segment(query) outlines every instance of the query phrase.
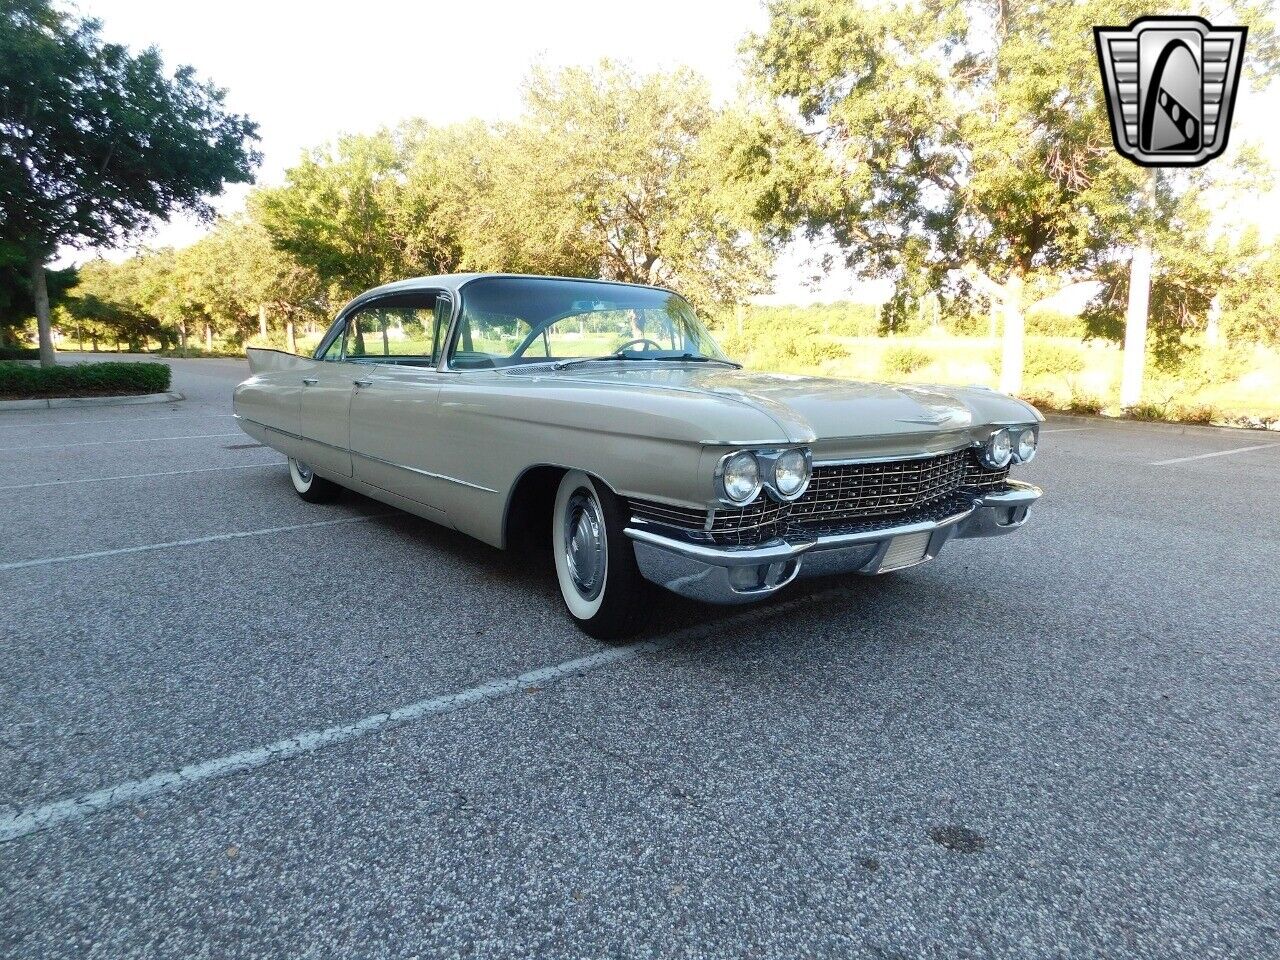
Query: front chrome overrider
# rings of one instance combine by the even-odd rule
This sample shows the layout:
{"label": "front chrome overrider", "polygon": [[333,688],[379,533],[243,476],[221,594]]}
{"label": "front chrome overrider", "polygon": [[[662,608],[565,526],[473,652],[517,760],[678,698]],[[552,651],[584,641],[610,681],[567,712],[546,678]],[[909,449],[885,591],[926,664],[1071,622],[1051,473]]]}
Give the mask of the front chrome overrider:
{"label": "front chrome overrider", "polygon": [[[788,536],[749,546],[727,546],[698,541],[670,527],[635,519],[624,532],[633,540],[638,565],[644,577],[681,595],[708,602],[727,604],[751,602],[767,597],[797,578],[853,573],[877,574],[934,558],[950,539],[1000,536],[1015,531],[1024,524],[1030,507],[1043,492],[1032,484],[1009,480],[1003,489],[973,494],[970,503],[949,516],[868,530],[812,537]],[[904,562],[902,549],[894,549],[895,542],[916,550]]]}

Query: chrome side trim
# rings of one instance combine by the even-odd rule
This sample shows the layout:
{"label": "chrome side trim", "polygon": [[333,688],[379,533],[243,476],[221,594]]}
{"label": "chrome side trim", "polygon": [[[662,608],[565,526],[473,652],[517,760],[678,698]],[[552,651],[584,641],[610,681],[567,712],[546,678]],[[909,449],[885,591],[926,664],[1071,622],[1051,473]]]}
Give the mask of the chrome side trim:
{"label": "chrome side trim", "polygon": [[317,444],[390,466],[433,478],[489,493],[499,493],[495,489],[476,484],[457,478],[386,460],[367,454],[294,433],[236,414],[235,418],[254,424],[266,430],[295,439]]}
{"label": "chrome side trim", "polygon": [[358,457],[410,472],[488,493],[499,493],[496,489],[490,488],[447,475],[437,473],[391,461],[352,449],[351,454]]}

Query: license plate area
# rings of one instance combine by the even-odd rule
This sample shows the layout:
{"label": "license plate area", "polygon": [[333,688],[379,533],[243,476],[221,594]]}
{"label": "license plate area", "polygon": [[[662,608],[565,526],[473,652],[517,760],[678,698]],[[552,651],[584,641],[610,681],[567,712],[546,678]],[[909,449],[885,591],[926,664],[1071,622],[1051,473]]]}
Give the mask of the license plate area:
{"label": "license plate area", "polygon": [[902,535],[892,538],[877,568],[877,572],[886,572],[911,566],[929,559],[928,551],[932,530]]}

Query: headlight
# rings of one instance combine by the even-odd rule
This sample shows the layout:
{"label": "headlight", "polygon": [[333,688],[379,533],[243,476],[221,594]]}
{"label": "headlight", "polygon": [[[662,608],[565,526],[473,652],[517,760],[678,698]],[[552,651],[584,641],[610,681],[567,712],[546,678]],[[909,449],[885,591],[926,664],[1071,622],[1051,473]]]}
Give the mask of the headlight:
{"label": "headlight", "polygon": [[1017,433],[1014,445],[1014,455],[1018,463],[1025,463],[1031,460],[1035,455],[1037,447],[1037,438],[1033,428],[1025,428]]}
{"label": "headlight", "polygon": [[1008,429],[1000,429],[991,435],[984,446],[982,454],[982,461],[985,466],[991,469],[1002,469],[1011,462],[1013,451],[1013,442]]}
{"label": "headlight", "polygon": [[761,487],[761,477],[759,464],[754,454],[748,451],[743,451],[732,455],[723,460],[720,476],[720,483],[725,499],[737,504],[745,504],[754,499]]}
{"label": "headlight", "polygon": [[810,458],[804,450],[790,450],[782,453],[773,462],[773,485],[777,493],[783,498],[792,499],[799,496],[808,484],[811,473],[811,465]]}

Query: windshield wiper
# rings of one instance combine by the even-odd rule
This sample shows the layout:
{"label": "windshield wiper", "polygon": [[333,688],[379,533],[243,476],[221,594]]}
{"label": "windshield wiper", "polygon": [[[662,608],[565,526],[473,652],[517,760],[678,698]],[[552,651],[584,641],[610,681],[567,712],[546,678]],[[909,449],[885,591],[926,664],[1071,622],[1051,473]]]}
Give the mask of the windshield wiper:
{"label": "windshield wiper", "polygon": [[634,359],[627,356],[624,351],[618,351],[611,354],[587,357],[573,358],[557,361],[552,366],[552,370],[559,370],[569,366],[583,363]]}
{"label": "windshield wiper", "polygon": [[738,369],[742,369],[743,365],[734,361],[689,353],[685,353],[680,355],[666,355],[654,357],[648,359],[674,361],[681,361],[715,363],[726,365]]}

